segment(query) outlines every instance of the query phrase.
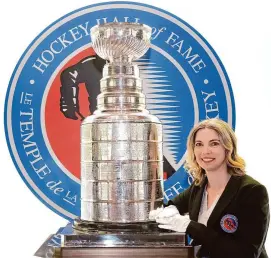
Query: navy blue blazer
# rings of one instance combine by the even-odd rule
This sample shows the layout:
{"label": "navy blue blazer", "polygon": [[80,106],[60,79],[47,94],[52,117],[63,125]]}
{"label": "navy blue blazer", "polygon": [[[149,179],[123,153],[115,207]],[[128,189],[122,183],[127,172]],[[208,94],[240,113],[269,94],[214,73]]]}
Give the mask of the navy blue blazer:
{"label": "navy blue blazer", "polygon": [[189,213],[191,221],[187,228],[186,233],[190,235],[193,240],[193,245],[202,245],[197,255],[199,257],[222,258],[268,258],[264,245],[268,228],[270,215],[269,212],[269,203],[267,191],[265,187],[248,175],[243,176],[232,176],[219,199],[208,221],[206,226],[197,222],[204,190],[208,179],[206,177],[199,186],[193,184],[187,189],[172,200],[169,201],[167,205],[175,205],[181,214]]}

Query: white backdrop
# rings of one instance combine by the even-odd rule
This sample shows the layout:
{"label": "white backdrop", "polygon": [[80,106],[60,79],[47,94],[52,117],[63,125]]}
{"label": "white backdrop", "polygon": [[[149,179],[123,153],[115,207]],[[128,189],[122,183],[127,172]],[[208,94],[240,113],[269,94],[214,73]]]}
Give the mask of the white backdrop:
{"label": "white backdrop", "polygon": [[[184,0],[174,1],[141,0],[137,1],[157,6],[174,14],[181,18],[201,33],[217,53],[225,67],[230,79],[235,97],[237,118],[236,123],[236,132],[239,142],[239,153],[247,160],[247,172],[266,186],[271,197],[270,163],[271,147],[270,125],[271,99],[271,17],[267,0],[249,1],[236,1],[232,0],[224,1],[207,0],[203,1]],[[1,210],[1,250],[1,257],[32,257],[34,253],[47,237],[61,226],[65,225],[66,221],[47,208],[34,196],[21,179],[12,162],[6,143],[4,132],[4,125],[0,130],[1,171],[2,177],[0,190]],[[46,27],[60,17],[78,8],[98,2],[93,0],[83,0],[79,1],[69,0],[56,0],[38,1],[28,0],[20,1],[10,0],[1,2],[0,56],[1,70],[0,68],[1,88],[0,100],[1,104],[0,117],[3,122],[4,100],[10,77],[21,55],[34,38]],[[267,239],[266,245],[269,256],[271,256],[271,229]]]}

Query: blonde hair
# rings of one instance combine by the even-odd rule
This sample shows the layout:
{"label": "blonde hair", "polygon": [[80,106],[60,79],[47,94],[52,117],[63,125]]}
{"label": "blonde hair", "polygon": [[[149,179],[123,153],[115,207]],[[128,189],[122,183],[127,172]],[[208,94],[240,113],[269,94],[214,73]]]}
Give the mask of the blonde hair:
{"label": "blonde hair", "polygon": [[223,122],[225,121],[218,119],[214,118],[212,119],[208,119],[202,121],[196,125],[194,127],[190,132],[187,142],[187,154],[186,161],[184,167],[193,177],[195,180],[195,184],[198,185],[201,183],[205,176],[205,170],[200,167],[196,161],[195,154],[194,155],[195,139],[196,135],[199,130],[206,128],[214,130],[220,136],[223,147],[226,149],[226,158],[228,169],[228,173],[234,176],[243,176],[245,173],[245,162],[237,153],[237,140],[234,132],[227,122]]}

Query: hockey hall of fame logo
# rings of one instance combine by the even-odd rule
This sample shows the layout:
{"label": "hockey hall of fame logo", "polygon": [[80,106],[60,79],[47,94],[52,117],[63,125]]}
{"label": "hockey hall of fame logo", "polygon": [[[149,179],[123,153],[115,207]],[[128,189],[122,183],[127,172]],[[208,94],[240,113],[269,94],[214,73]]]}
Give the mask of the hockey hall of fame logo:
{"label": "hockey hall of fame logo", "polygon": [[67,219],[72,219],[80,215],[80,126],[82,119],[92,113],[96,108],[96,98],[100,91],[99,82],[102,76],[102,69],[105,62],[93,52],[90,36],[90,28],[97,24],[109,22],[130,22],[143,23],[152,27],[152,35],[151,48],[137,63],[140,69],[140,75],[143,80],[143,91],[146,95],[147,109],[159,118],[163,124],[164,153],[165,199],[170,199],[190,185],[192,180],[183,168],[186,150],[186,139],[193,125],[203,119],[218,117],[226,121],[233,127],[235,126],[235,111],[233,95],[228,77],[222,64],[214,50],[198,32],[181,19],[165,11],[152,6],[131,2],[108,2],[85,7],[68,14],[58,20],[41,32],[25,51],[14,70],[6,96],[5,111],[5,129],[8,146],[15,165],[24,181],[34,194],[48,207]]}

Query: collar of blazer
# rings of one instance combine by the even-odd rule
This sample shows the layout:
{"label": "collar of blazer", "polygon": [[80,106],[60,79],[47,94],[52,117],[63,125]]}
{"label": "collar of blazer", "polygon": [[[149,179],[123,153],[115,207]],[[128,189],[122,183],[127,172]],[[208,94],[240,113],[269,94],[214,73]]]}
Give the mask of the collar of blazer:
{"label": "collar of blazer", "polygon": [[[209,218],[208,222],[207,223],[207,227],[212,227],[212,226],[220,217],[223,211],[230,202],[237,192],[240,187],[241,181],[241,177],[237,176],[231,176],[231,177],[226,186],[215,207]],[[192,209],[190,214],[191,220],[198,221],[198,216],[201,204],[203,193],[208,180],[206,176],[205,178],[201,184],[199,185],[199,189],[196,194],[195,197]]]}

